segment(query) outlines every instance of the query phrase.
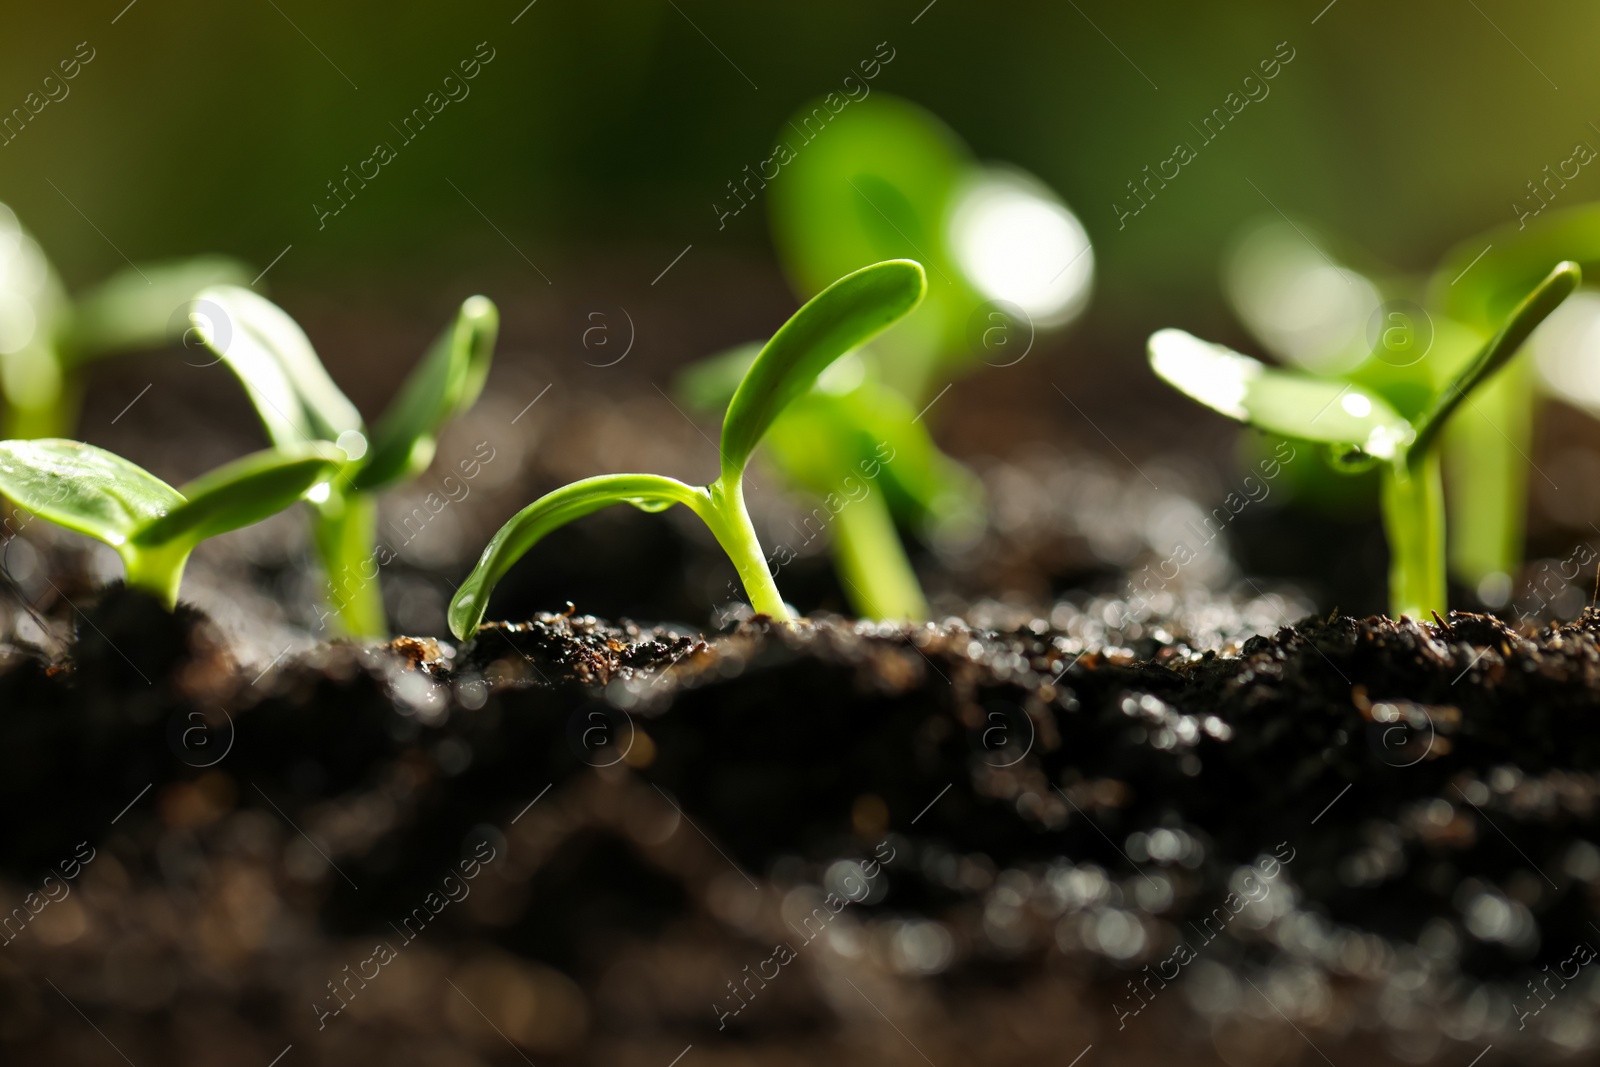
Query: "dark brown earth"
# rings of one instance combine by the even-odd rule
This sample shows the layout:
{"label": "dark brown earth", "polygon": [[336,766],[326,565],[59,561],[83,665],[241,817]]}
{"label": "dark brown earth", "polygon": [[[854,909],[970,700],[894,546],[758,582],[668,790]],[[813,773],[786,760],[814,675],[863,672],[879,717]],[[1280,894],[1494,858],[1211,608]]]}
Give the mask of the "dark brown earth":
{"label": "dark brown earth", "polygon": [[1429,624],[1332,617],[1249,637],[1263,603],[1188,602],[1168,620],[1119,626],[1116,603],[1096,600],[982,630],[955,619],[915,629],[821,618],[790,628],[750,620],[704,638],[569,613],[487,628],[463,647],[406,638],[380,649],[335,645],[283,660],[259,677],[237,669],[204,619],[114,588],[79,618],[68,656],[14,653],[0,681],[0,799],[7,823],[1,903],[13,910],[0,957],[0,1044],[5,1062],[187,1064],[541,1064],[733,1063],[1072,1064],[1170,1062],[1252,1064],[1416,1062],[1541,1062],[1594,1054],[1598,916],[1600,614],[1532,634],[1474,614]]}

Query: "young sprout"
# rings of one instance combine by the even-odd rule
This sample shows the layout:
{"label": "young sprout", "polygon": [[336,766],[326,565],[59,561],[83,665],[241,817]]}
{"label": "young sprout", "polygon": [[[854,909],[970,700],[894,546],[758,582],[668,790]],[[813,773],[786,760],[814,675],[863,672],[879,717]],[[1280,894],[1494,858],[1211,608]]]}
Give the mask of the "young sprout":
{"label": "young sprout", "polygon": [[1392,614],[1417,618],[1447,610],[1445,574],[1445,520],[1438,448],[1441,433],[1458,408],[1513,357],[1535,327],[1578,286],[1582,274],[1577,264],[1568,261],[1558,264],[1506,317],[1499,331],[1444,387],[1428,397],[1419,412],[1408,419],[1388,396],[1354,381],[1323,378],[1277,369],[1176,329],[1159,330],[1149,341],[1150,364],[1159,376],[1193,399],[1221,413],[1270,433],[1332,445],[1342,468],[1354,471],[1379,464],[1382,512],[1391,555],[1389,584]]}
{"label": "young sprout", "polygon": [[754,448],[786,407],[810,391],[819,376],[837,359],[914,309],[927,289],[922,266],[909,260],[892,260],[865,267],[838,280],[799,309],[770,339],[749,367],[727,407],[720,440],[720,475],[704,488],[654,474],[615,474],[588,478],[553,491],[519,512],[496,533],[450,603],[448,618],[452,632],[463,640],[481,624],[492,588],[516,561],[552,530],[605,507],[623,502],[653,513],[682,503],[703,521],[733,563],[755,611],[781,621],[792,619],[770,572],[743,499],[743,473]]}
{"label": "young sprout", "polygon": [[170,608],[175,606],[185,564],[194,548],[205,539],[258,522],[292,505],[336,472],[339,452],[324,445],[262,451],[222,466],[177,490],[129,461],[95,446],[64,439],[0,440],[0,492],[23,509],[66,528],[89,535],[115,548],[124,562],[127,585],[150,592]]}
{"label": "young sprout", "polygon": [[[863,263],[913,256],[937,279],[920,306],[895,328],[837,366],[773,425],[764,452],[785,482],[822,502],[804,522],[807,542],[827,528],[840,585],[860,617],[926,619],[929,608],[900,540],[897,524],[943,544],[966,541],[982,528],[984,507],[979,479],[937,449],[921,417],[955,374],[1015,364],[1025,357],[1037,333],[1069,322],[1086,304],[1095,261],[1082,226],[1043,183],[1013,168],[982,165],[947,125],[917,105],[881,92],[840,109],[820,101],[804,106],[780,132],[774,156],[787,175],[769,189],[752,174],[717,211],[721,222],[744,211],[744,196],[767,195],[773,240],[798,296],[807,297]],[[745,346],[689,370],[679,385],[691,402],[707,410],[725,403],[758,346]],[[828,137],[809,140],[819,123],[827,125]],[[795,135],[807,138],[803,152],[792,152]]]}
{"label": "young sprout", "polygon": [[442,428],[476,402],[487,376],[498,329],[498,311],[488,298],[474,295],[462,304],[454,321],[403,383],[388,410],[370,432],[355,407],[332,381],[304,332],[285,311],[251,291],[237,287],[216,287],[200,293],[196,308],[221,312],[208,319],[197,313],[195,325],[205,343],[217,353],[242,382],[272,442],[280,448],[302,447],[311,442],[332,442],[342,450],[339,471],[310,500],[314,509],[314,540],[328,580],[328,596],[341,629],[352,636],[381,637],[388,631],[376,571],[387,560],[376,546],[377,492],[422,473],[431,464]]}
{"label": "young sprout", "polygon": [[[774,422],[763,441],[763,453],[786,482],[820,502],[802,521],[804,544],[828,532],[836,572],[854,610],[861,618],[923,621],[930,615],[927,603],[896,530],[896,516],[910,522],[933,540],[962,541],[983,527],[983,487],[972,473],[940,451],[912,405],[898,392],[872,377],[870,364],[852,352],[831,365],[810,392],[796,399]],[[695,408],[709,411],[726,404],[762,346],[752,343],[692,366],[679,380],[678,389]],[[782,566],[796,554],[792,545],[774,549],[775,565]]]}
{"label": "young sprout", "polygon": [[[1228,260],[1224,286],[1241,321],[1274,357],[1315,374],[1340,374],[1384,395],[1403,415],[1416,415],[1427,397],[1456,377],[1503,321],[1506,313],[1557,261],[1571,260],[1590,273],[1600,264],[1600,204],[1547,212],[1531,223],[1508,224],[1460,241],[1425,280],[1387,274],[1357,249],[1275,216],[1243,237]],[[1509,594],[1511,576],[1521,564],[1535,397],[1533,360],[1516,360],[1476,392],[1445,429],[1441,449],[1450,530],[1448,554],[1451,577],[1477,590],[1482,600],[1496,606]],[[1296,478],[1308,496],[1335,492],[1323,466],[1314,462]],[[1353,261],[1368,264],[1360,272],[1348,266]]]}
{"label": "young sprout", "polygon": [[[1461,471],[1462,477],[1448,477],[1448,504],[1452,516],[1451,561],[1453,573],[1474,585],[1487,578],[1499,586],[1499,595],[1510,595],[1510,578],[1522,561],[1536,378],[1533,360],[1520,361],[1476,397],[1474,406],[1462,412],[1448,431],[1445,447],[1446,472]],[[1527,224],[1508,224],[1462,241],[1444,257],[1428,284],[1428,306],[1473,339],[1489,336],[1511,305],[1541,276],[1548,263],[1573,260],[1594,279],[1600,263],[1600,205],[1586,204],[1559,211],[1548,211]]]}
{"label": "young sprout", "polygon": [[0,203],[0,392],[3,421],[0,431],[12,437],[49,437],[71,432],[81,391],[78,379],[85,363],[117,352],[153,348],[178,339],[188,324],[172,314],[203,286],[228,282],[244,283],[251,276],[240,263],[221,257],[202,257],[131,266],[71,299],[41,248],[6,206]]}

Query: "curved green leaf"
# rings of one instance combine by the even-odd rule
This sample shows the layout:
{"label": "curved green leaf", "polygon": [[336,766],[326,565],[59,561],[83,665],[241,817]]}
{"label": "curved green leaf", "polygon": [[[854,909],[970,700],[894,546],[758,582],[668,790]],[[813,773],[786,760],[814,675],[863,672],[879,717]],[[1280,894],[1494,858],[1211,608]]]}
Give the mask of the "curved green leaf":
{"label": "curved green leaf", "polygon": [[306,335],[288,314],[269,301],[240,286],[222,286],[205,289],[198,295],[192,316],[204,342],[223,359],[244,384],[274,443],[282,447],[297,447],[315,440],[336,441],[348,431],[362,432],[363,424],[358,411],[331,380]]}
{"label": "curved green leaf", "polygon": [[457,589],[448,609],[449,626],[457,638],[465,640],[480,624],[493,588],[514,563],[551,531],[610,505],[626,503],[647,511],[659,511],[680,503],[690,507],[706,519],[710,495],[704,490],[666,477],[647,474],[615,474],[584,479],[546,494],[512,517],[489,541],[473,570]]}
{"label": "curved green leaf", "polygon": [[75,298],[62,358],[71,366],[115,350],[153,348],[182,337],[192,324],[184,313],[197,294],[210,285],[247,285],[251,274],[243,264],[226,257],[206,256],[146,264],[137,268],[127,267]]}
{"label": "curved green leaf", "polygon": [[[466,353],[464,367],[453,380],[451,406],[445,418],[453,418],[465,412],[477,402],[487,381],[500,325],[498,308],[487,296],[475,295],[463,302],[454,325],[454,345]],[[458,360],[457,367],[463,366]]]}
{"label": "curved green leaf", "polygon": [[885,93],[832,112],[820,99],[809,102],[778,133],[780,145],[773,153],[784,167],[782,180],[774,181],[769,195],[772,232],[786,270],[802,294],[815,294],[840,277],[867,264],[891,258],[916,258],[936,273],[957,274],[945,249],[944,226],[956,188],[974,164],[965,146],[951,129],[926,109]]}
{"label": "curved green leaf", "polygon": [[182,487],[182,502],[154,520],[142,524],[130,539],[141,548],[179,544],[192,547],[205,539],[259,522],[294,504],[318,483],[332,476],[343,457],[342,451],[331,445],[318,444],[294,449],[271,449],[253,453],[216,469]]}
{"label": "curved green leaf", "polygon": [[1416,420],[1416,450],[1419,455],[1424,453],[1450,416],[1472,391],[1502,367],[1515,355],[1536,327],[1577,288],[1581,281],[1582,271],[1578,264],[1569,260],[1558,263],[1512,310],[1500,330],[1439,394],[1430,409]]}
{"label": "curved green leaf", "polygon": [[874,336],[915,307],[927,289],[923,267],[911,260],[890,260],[863,268],[840,279],[802,306],[763,347],[728,406],[721,437],[722,479],[736,482],[757,442],[788,402],[810,390],[820,374],[837,358]]}
{"label": "curved green leaf", "polygon": [[422,472],[432,460],[438,433],[448,422],[471,406],[481,392],[488,373],[498,329],[498,311],[487,297],[473,296],[463,303],[452,325],[443,333],[408,378],[372,433],[372,454],[355,478],[356,488],[370,491]]}
{"label": "curved green leaf", "polygon": [[1270,367],[1222,346],[1200,340],[1180,329],[1163,329],[1149,339],[1149,362],[1158,376],[1193,399],[1236,420],[1286,437],[1352,446],[1381,459],[1393,459],[1409,445],[1414,434],[1411,425],[1381,396],[1353,383],[1313,377]]}
{"label": "curved green leaf", "polygon": [[65,439],[0,440],[0,491],[21,507],[56,524],[101,540],[121,551],[140,528],[184,504],[184,497],[175,489],[129,461],[95,446]]}

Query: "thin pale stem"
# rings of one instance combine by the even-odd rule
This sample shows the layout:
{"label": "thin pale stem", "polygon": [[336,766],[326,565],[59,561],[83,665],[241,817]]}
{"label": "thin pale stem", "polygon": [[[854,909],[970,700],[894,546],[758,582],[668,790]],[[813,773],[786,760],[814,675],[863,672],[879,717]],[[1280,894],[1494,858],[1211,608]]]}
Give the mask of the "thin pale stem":
{"label": "thin pale stem", "polygon": [[1444,499],[1439,456],[1435,451],[1408,463],[1386,465],[1381,472],[1381,505],[1390,553],[1389,579],[1391,614],[1424,621],[1434,611],[1443,616],[1447,611],[1445,523]]}
{"label": "thin pale stem", "polygon": [[700,515],[734,564],[754,610],[778,621],[792,621],[793,617],[779,593],[744,502],[742,494],[742,477],[729,478],[725,475],[708,487],[709,499]]}
{"label": "thin pale stem", "polygon": [[881,492],[870,492],[860,500],[849,500],[835,516],[834,555],[839,571],[856,612],[863,618],[903,621],[925,621],[929,615],[929,609],[910,563],[906,556],[891,515]]}
{"label": "thin pale stem", "polygon": [[158,598],[170,610],[176,607],[183,573],[193,546],[188,544],[145,547],[124,546],[122,552],[126,575],[125,583],[128,587],[141,589]]}
{"label": "thin pale stem", "polygon": [[387,623],[382,599],[379,575],[380,565],[376,548],[377,502],[371,494],[354,492],[344,496],[336,493],[317,510],[314,525],[315,541],[329,585],[327,597],[341,630],[351,637],[382,638],[387,636]]}

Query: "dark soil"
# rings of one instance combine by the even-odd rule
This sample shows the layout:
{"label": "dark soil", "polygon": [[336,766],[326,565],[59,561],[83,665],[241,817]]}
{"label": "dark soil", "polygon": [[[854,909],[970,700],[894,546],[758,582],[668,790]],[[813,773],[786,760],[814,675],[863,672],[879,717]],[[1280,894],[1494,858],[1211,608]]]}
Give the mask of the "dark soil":
{"label": "dark soil", "polygon": [[1161,625],[1110,627],[1104,601],[994,631],[954,621],[907,630],[824,618],[789,628],[748,621],[707,639],[570,614],[487,628],[463,648],[407,638],[376,650],[333,645],[255,676],[237,670],[203,618],[114,589],[80,618],[70,659],[15,654],[0,681],[0,794],[7,825],[0,890],[12,915],[0,957],[0,1048],[15,1063],[280,1064],[634,1064],[690,1062],[1025,1064],[1138,1063],[1456,1062],[1535,1062],[1594,1052],[1600,985],[1582,947],[1597,945],[1600,614],[1534,636],[1470,614],[1427,624],[1333,617],[1249,639],[1248,606],[1193,602]]}

